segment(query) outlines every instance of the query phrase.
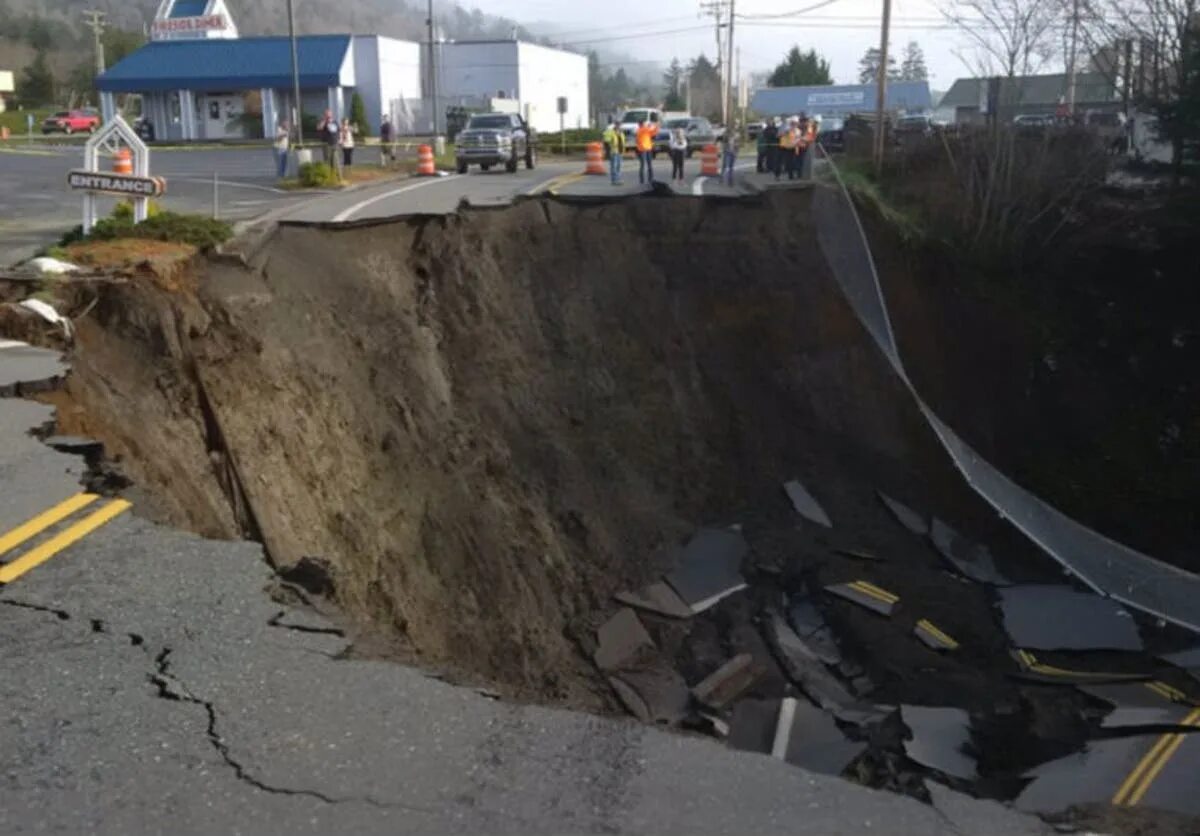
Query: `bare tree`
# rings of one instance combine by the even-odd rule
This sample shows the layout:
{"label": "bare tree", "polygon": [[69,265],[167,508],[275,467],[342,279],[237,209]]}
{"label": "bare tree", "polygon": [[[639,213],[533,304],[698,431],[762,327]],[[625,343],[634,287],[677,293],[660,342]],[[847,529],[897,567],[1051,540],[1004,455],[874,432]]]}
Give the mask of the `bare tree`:
{"label": "bare tree", "polygon": [[1082,36],[1092,50],[1131,42],[1126,54],[1131,58],[1122,71],[1136,81],[1135,98],[1138,108],[1158,115],[1161,135],[1172,143],[1174,167],[1178,176],[1182,166],[1184,145],[1190,140],[1200,139],[1200,55],[1200,0],[1086,0],[1080,26]]}
{"label": "bare tree", "polygon": [[982,75],[1013,77],[1032,74],[1046,65],[1055,53],[1055,29],[1062,16],[1059,0],[946,0],[940,8],[944,17],[963,33],[973,54],[961,57]]}

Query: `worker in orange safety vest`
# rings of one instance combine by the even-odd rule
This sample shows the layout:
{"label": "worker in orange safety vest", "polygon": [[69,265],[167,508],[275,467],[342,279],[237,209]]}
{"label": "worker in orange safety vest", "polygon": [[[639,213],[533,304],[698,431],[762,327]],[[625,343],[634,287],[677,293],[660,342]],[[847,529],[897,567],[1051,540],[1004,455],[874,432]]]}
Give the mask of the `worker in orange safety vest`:
{"label": "worker in orange safety vest", "polygon": [[644,184],[648,182],[653,186],[654,178],[652,165],[654,142],[659,130],[657,123],[646,120],[639,124],[636,133],[636,150],[639,161],[639,182]]}
{"label": "worker in orange safety vest", "polygon": [[782,171],[786,169],[789,181],[796,178],[796,163],[800,136],[797,119],[792,117],[785,128],[780,131],[779,144],[779,151],[776,159],[775,178],[778,182]]}

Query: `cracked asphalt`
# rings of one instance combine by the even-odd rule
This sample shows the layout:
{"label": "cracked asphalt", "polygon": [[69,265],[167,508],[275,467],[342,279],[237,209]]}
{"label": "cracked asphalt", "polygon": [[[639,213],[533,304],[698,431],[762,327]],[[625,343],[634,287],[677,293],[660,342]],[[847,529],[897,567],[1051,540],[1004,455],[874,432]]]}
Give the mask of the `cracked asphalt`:
{"label": "cracked asphalt", "polygon": [[[803,771],[762,755],[732,751],[709,739],[668,733],[627,720],[500,702],[394,663],[343,658],[348,640],[317,615],[279,605],[266,591],[273,577],[256,543],[210,541],[139,519],[136,506],[0,589],[0,833],[115,833],[622,833],[957,834],[976,836],[1047,833],[1039,820],[939,789],[937,807]],[[52,418],[48,406],[0,398],[0,533],[80,491],[84,461],[42,445],[29,431]]]}

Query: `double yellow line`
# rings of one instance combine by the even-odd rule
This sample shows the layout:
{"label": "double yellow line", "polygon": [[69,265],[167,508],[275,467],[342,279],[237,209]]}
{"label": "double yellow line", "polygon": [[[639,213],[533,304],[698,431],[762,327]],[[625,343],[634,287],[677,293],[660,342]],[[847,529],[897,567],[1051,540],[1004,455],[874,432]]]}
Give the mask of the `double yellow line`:
{"label": "double yellow line", "polygon": [[1125,678],[1129,679],[1136,679],[1136,676],[1103,672],[1081,671],[1061,668],[1039,662],[1034,654],[1025,650],[1016,650],[1015,655],[1017,660],[1025,670],[1049,676],[1056,676],[1068,678],[1109,680]]}
{"label": "double yellow line", "polygon": [[[108,522],[132,506],[124,499],[114,499],[99,509],[73,523],[10,562],[0,564],[0,584],[8,584],[27,572],[45,562],[59,552]],[[0,557],[98,500],[99,495],[88,493],[78,493],[0,536]]]}
{"label": "double yellow line", "polygon": [[[1136,806],[1143,798],[1155,780],[1182,744],[1186,736],[1200,732],[1183,732],[1164,733],[1139,762],[1122,783],[1112,798],[1112,804],[1119,806]],[[1192,710],[1178,725],[1195,728],[1200,727],[1200,707]]]}
{"label": "double yellow line", "polygon": [[960,645],[957,641],[943,631],[936,627],[933,623],[926,619],[920,619],[916,624],[916,630],[922,630],[927,633],[937,641],[941,643],[949,650],[957,649]]}
{"label": "double yellow line", "polygon": [[845,586],[889,605],[894,605],[899,601],[899,597],[886,590],[862,580],[858,580],[849,583]]}

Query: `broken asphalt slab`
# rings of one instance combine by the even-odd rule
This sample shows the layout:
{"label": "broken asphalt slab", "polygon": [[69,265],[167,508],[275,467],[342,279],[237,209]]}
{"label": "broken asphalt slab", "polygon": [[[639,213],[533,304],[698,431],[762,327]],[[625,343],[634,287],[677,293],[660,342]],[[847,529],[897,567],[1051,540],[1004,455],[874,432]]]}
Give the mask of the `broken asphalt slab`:
{"label": "broken asphalt slab", "polygon": [[729,529],[702,528],[696,533],[683,549],[678,567],[664,578],[694,614],[704,611],[729,595],[746,588],[747,584],[741,574],[741,565],[750,548],[740,532]]}
{"label": "broken asphalt slab", "polygon": [[930,529],[930,540],[938,552],[955,571],[964,577],[977,582],[993,586],[1008,586],[1011,582],[997,570],[991,552],[986,546],[970,541],[938,518],[934,517]]}
{"label": "broken asphalt slab", "polygon": [[832,522],[825,510],[799,480],[789,480],[783,487],[795,511],[805,519],[827,528],[832,528]]}
{"label": "broken asphalt slab", "polygon": [[1116,650],[1141,651],[1143,644],[1136,623],[1124,608],[1112,600],[1061,585],[1024,585],[998,590],[1005,629],[1014,645],[1019,648],[1041,650]]}
{"label": "broken asphalt slab", "polygon": [[970,744],[970,717],[966,711],[958,708],[902,705],[900,709],[901,719],[910,732],[910,737],[904,743],[905,754],[912,760],[927,767],[955,778],[971,780],[977,777],[976,759],[967,751]]}
{"label": "broken asphalt slab", "polygon": [[654,649],[653,641],[634,611],[628,608],[621,608],[597,630],[597,647],[593,655],[593,661],[600,670],[609,672],[620,669],[623,664],[631,660],[644,648]]}
{"label": "broken asphalt slab", "polygon": [[1106,716],[1101,725],[1107,729],[1179,725],[1196,707],[1188,702],[1185,695],[1160,682],[1077,685],[1080,690],[1092,697],[1107,703],[1113,708]]}
{"label": "broken asphalt slab", "polygon": [[899,600],[895,594],[862,580],[857,580],[851,582],[826,586],[825,590],[832,594],[886,617],[891,616]]}
{"label": "broken asphalt slab", "polygon": [[869,748],[866,742],[848,740],[830,715],[803,700],[789,699],[782,703],[774,743],[776,751],[782,749],[782,757],[788,763],[819,774],[840,775]]}
{"label": "broken asphalt slab", "polygon": [[927,536],[931,530],[928,519],[908,506],[880,491],[876,493],[880,500],[902,526],[914,534],[921,536]]}
{"label": "broken asphalt slab", "polygon": [[645,586],[635,591],[621,592],[614,596],[615,600],[628,606],[673,618],[688,618],[693,614],[691,609],[670,586],[660,581]]}
{"label": "broken asphalt slab", "polygon": [[1033,778],[1014,802],[1019,810],[1046,814],[1060,812],[1072,806],[1092,803],[1152,807],[1200,817],[1200,793],[1196,792],[1195,777],[1200,769],[1200,734],[1192,732],[1183,735],[1159,734],[1124,737],[1090,742],[1082,752],[1043,764],[1025,775]]}
{"label": "broken asphalt slab", "polygon": [[22,386],[42,383],[65,375],[69,367],[61,360],[61,352],[31,346],[23,342],[6,339],[0,335],[0,395],[8,394]]}

